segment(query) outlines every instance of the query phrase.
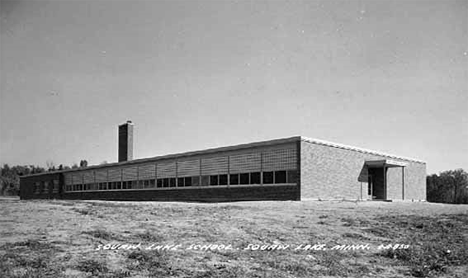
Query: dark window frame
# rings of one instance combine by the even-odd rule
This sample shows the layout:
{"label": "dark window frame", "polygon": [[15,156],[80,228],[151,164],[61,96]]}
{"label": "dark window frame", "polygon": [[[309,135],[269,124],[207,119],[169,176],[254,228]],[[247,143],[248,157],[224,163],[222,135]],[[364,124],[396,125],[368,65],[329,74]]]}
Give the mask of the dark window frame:
{"label": "dark window frame", "polygon": [[287,183],[287,171],[283,170],[279,170],[281,171],[275,171],[274,178],[274,183],[277,184],[282,184]]}
{"label": "dark window frame", "polygon": [[192,179],[192,186],[200,186],[201,184],[201,180],[200,176],[193,176]]}
{"label": "dark window frame", "polygon": [[250,174],[248,173],[241,173],[239,176],[239,184],[242,185],[249,185],[250,183]]}
{"label": "dark window frame", "polygon": [[185,179],[182,177],[178,177],[177,180],[177,187],[184,187],[185,185]]}
{"label": "dark window frame", "polygon": [[239,185],[239,181],[240,181],[238,172],[237,174],[230,174],[229,177],[229,184],[232,185]]}
{"label": "dark window frame", "polygon": [[274,171],[265,171],[267,172],[263,172],[263,184],[274,184]]}
{"label": "dark window frame", "polygon": [[209,184],[211,186],[215,186],[219,185],[219,179],[218,175],[210,175],[210,179]]}
{"label": "dark window frame", "polygon": [[261,183],[261,172],[251,172],[250,175],[250,184],[255,185],[260,185]]}
{"label": "dark window frame", "polygon": [[288,170],[287,173],[287,183],[296,183],[297,185],[298,179],[298,171],[296,170]]}
{"label": "dark window frame", "polygon": [[226,174],[221,174],[220,176],[219,174],[218,183],[219,185],[223,186],[228,185],[228,175]]}
{"label": "dark window frame", "polygon": [[201,176],[201,186],[209,186],[210,184],[210,176],[208,175],[203,175],[205,176]]}
{"label": "dark window frame", "polygon": [[176,187],[176,178],[174,177],[170,178],[169,179],[169,183],[170,187]]}

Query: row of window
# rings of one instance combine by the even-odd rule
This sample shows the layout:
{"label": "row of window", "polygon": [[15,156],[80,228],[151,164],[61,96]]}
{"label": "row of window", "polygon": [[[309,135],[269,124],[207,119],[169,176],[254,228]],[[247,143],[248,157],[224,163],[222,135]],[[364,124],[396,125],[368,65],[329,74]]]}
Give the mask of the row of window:
{"label": "row of window", "polygon": [[257,172],[234,174],[229,175],[225,174],[204,176],[198,176],[171,178],[167,178],[151,179],[135,181],[123,181],[105,182],[81,184],[67,185],[65,189],[70,192],[76,191],[105,190],[135,189],[158,188],[182,187],[203,186],[243,185],[277,184],[292,183],[297,183],[297,171],[295,170],[281,171]]}
{"label": "row of window", "polygon": [[48,194],[52,191],[53,194],[59,193],[59,180],[52,180],[52,182],[48,181],[39,181],[35,183],[34,193],[37,194]]}
{"label": "row of window", "polygon": [[106,167],[94,170],[90,169],[81,171],[75,171],[64,174],[64,181],[66,185],[79,184],[113,181],[122,181],[146,179],[155,179],[175,177],[184,177],[234,173],[243,173],[267,171],[273,171],[297,169],[297,152],[295,144],[288,144],[290,145],[243,153],[229,155],[222,153],[215,156],[210,155],[205,157],[194,158],[186,158],[179,160],[166,160],[143,163],[136,165],[126,165],[111,167]]}

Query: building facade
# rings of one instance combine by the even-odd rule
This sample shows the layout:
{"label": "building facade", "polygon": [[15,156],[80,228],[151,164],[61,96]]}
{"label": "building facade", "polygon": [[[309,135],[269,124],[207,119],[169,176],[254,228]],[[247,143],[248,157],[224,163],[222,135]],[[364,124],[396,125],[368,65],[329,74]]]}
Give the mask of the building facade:
{"label": "building facade", "polygon": [[[298,136],[227,147],[134,160],[126,160],[122,157],[122,162],[63,171],[49,172],[20,177],[20,199],[85,199],[151,201],[188,201],[215,202],[253,200],[304,200],[308,199],[323,200],[349,199],[354,200],[426,200],[426,164],[422,161],[385,154],[373,151]],[[131,159],[131,154],[122,149],[123,144],[132,147],[119,142],[119,153]],[[119,133],[128,138],[128,126],[123,133],[120,125]]]}

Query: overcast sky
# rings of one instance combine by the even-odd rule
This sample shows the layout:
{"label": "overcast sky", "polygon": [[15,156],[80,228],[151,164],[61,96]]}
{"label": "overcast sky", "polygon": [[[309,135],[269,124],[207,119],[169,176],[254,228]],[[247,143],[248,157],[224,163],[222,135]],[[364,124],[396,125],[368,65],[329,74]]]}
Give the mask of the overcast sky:
{"label": "overcast sky", "polygon": [[426,160],[429,174],[456,168],[468,168],[468,1],[113,1],[109,0],[87,1],[1,1],[0,65],[0,163],[45,165],[47,161],[68,165],[87,159],[90,164],[117,161],[117,126],[127,120],[134,121],[134,157],[139,158],[297,135],[301,135]]}

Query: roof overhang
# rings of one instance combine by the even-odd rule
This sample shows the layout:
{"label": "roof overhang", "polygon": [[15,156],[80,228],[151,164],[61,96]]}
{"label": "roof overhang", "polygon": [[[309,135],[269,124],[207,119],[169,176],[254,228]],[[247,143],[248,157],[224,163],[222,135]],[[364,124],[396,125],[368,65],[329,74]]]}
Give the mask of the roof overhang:
{"label": "roof overhang", "polygon": [[388,159],[386,160],[370,160],[365,162],[365,165],[371,168],[376,167],[374,168],[381,167],[403,167],[407,166],[407,163],[400,161],[392,160]]}

